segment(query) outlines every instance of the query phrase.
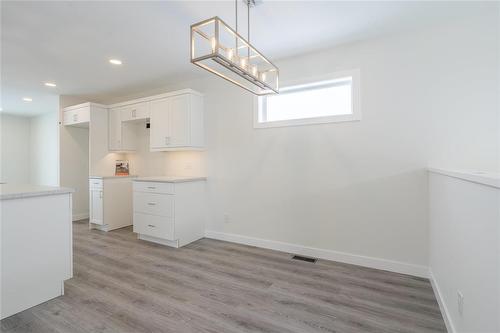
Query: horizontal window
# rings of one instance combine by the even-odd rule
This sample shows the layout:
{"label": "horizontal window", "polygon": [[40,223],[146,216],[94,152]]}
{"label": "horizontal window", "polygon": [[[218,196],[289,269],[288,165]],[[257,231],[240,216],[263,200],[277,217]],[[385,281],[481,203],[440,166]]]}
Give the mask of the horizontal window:
{"label": "horizontal window", "polygon": [[286,86],[280,89],[280,94],[258,97],[255,118],[255,127],[267,127],[288,126],[312,124],[347,121],[360,120],[359,100],[359,71],[349,71],[330,75],[329,77],[298,84]]}

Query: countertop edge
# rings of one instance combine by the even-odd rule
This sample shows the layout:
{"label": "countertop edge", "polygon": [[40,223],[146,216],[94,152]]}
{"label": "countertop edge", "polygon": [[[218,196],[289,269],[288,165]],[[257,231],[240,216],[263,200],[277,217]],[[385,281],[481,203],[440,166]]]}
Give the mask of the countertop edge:
{"label": "countertop edge", "polygon": [[139,176],[135,175],[129,175],[127,176],[90,176],[87,178],[92,179],[111,179],[128,178],[135,178]]}
{"label": "countertop edge", "polygon": [[27,198],[43,196],[48,196],[66,194],[74,193],[76,191],[75,190],[71,188],[62,187],[60,188],[50,190],[32,191],[23,192],[17,193],[8,193],[4,194],[0,193],[0,200],[7,200]]}
{"label": "countertop edge", "polygon": [[189,182],[202,181],[206,181],[208,177],[192,177],[194,178],[176,179],[171,179],[151,178],[136,178],[132,180],[135,182],[146,182],[167,183],[180,183]]}

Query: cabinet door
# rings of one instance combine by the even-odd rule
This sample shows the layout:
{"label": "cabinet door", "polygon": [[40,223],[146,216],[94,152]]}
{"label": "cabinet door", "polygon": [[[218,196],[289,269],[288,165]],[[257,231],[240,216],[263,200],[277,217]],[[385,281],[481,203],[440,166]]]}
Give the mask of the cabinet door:
{"label": "cabinet door", "polygon": [[125,107],[121,109],[120,108],[121,117],[122,121],[127,121],[134,120],[135,118],[136,110],[131,107]]}
{"label": "cabinet door", "polygon": [[64,111],[63,116],[63,124],[66,125],[71,125],[76,123],[77,119],[77,111],[75,110],[72,110],[68,111]]}
{"label": "cabinet door", "polygon": [[137,105],[133,108],[131,113],[134,117],[136,119],[145,119],[150,118],[150,104],[149,102],[145,102]]}
{"label": "cabinet door", "polygon": [[76,118],[76,122],[79,123],[88,123],[90,120],[90,107],[84,107],[76,110],[77,115]]}
{"label": "cabinet door", "polygon": [[147,102],[143,102],[145,103],[140,103],[131,105],[123,108],[122,110],[121,108],[121,113],[122,121],[124,122],[129,121],[149,118],[150,116],[149,103]]}
{"label": "cabinet door", "polygon": [[[72,125],[80,127],[86,127],[84,125],[89,123],[90,119],[90,108],[89,106],[85,106],[80,108],[68,110],[63,112],[63,124],[67,126],[68,125]],[[80,124],[84,126],[78,126],[78,124]]]}
{"label": "cabinet door", "polygon": [[137,139],[136,128],[134,124],[135,123],[127,122],[121,122],[121,134],[122,132],[121,139],[121,150],[124,151],[132,151],[136,150],[136,145]]}
{"label": "cabinet door", "polygon": [[122,150],[122,144],[121,140],[122,140],[121,118],[121,114],[119,109],[110,109],[109,112],[109,150]]}
{"label": "cabinet door", "polygon": [[103,190],[101,189],[92,189],[90,192],[90,222],[94,224],[104,225],[103,216]]}
{"label": "cabinet door", "polygon": [[189,146],[190,142],[190,95],[179,95],[171,98],[170,113],[170,137],[171,137],[169,146],[176,147]]}
{"label": "cabinet door", "polygon": [[171,138],[170,109],[171,102],[169,98],[165,98],[151,102],[151,106],[150,129],[150,148],[165,148],[170,146]]}

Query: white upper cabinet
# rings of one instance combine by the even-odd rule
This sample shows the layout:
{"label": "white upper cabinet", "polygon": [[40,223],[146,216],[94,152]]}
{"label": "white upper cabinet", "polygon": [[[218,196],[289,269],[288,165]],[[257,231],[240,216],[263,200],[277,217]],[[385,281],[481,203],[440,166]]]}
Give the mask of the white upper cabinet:
{"label": "white upper cabinet", "polygon": [[203,95],[191,89],[177,91],[148,97],[107,106],[91,103],[86,103],[65,108],[63,112],[63,125],[95,128],[97,132],[102,133],[104,137],[99,136],[98,142],[106,151],[119,152],[137,151],[138,143],[144,142],[141,135],[147,135],[146,128],[148,122],[150,126],[149,135],[150,151],[202,150],[204,146],[204,126]]}
{"label": "white upper cabinet", "polygon": [[109,119],[109,151],[133,151],[137,148],[135,144],[137,139],[133,123],[129,122],[123,121],[123,117],[124,113],[129,109],[126,108],[111,108],[108,115]]}
{"label": "white upper cabinet", "polygon": [[171,97],[169,114],[170,128],[169,127],[170,146],[175,147],[185,147],[191,145],[190,135],[191,129],[190,123],[191,113],[191,95],[180,95],[180,96]]}
{"label": "white upper cabinet", "polygon": [[63,111],[63,125],[68,126],[85,127],[89,126],[90,117],[90,113],[91,103],[85,103],[83,104],[77,105],[65,108]]}
{"label": "white upper cabinet", "polygon": [[140,120],[150,118],[150,109],[149,111],[150,103],[148,102],[144,102],[142,103],[132,104],[121,109],[121,120],[125,122],[127,121]]}
{"label": "white upper cabinet", "polygon": [[202,149],[204,145],[203,106],[202,98],[199,94],[186,93],[152,101],[150,111],[151,111],[150,124],[150,151],[191,150]]}
{"label": "white upper cabinet", "polygon": [[166,147],[170,144],[170,127],[171,123],[169,117],[170,119],[171,99],[169,98],[165,98],[151,102],[150,141],[150,146],[151,150],[160,149]]}
{"label": "white upper cabinet", "polygon": [[109,109],[108,118],[109,130],[108,128],[109,144],[109,150],[121,150],[121,116],[120,109],[113,108],[115,109]]}

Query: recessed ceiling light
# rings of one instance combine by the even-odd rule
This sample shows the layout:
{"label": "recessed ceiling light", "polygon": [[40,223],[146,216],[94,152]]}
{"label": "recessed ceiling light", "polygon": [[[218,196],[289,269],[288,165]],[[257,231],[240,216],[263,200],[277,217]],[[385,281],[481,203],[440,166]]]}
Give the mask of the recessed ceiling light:
{"label": "recessed ceiling light", "polygon": [[27,102],[31,102],[32,100],[32,98],[30,97],[23,97],[23,101]]}
{"label": "recessed ceiling light", "polygon": [[122,65],[122,61],[118,59],[111,59],[108,61],[112,64],[117,65]]}
{"label": "recessed ceiling light", "polygon": [[44,85],[50,87],[56,87],[56,84],[51,82],[45,82]]}

